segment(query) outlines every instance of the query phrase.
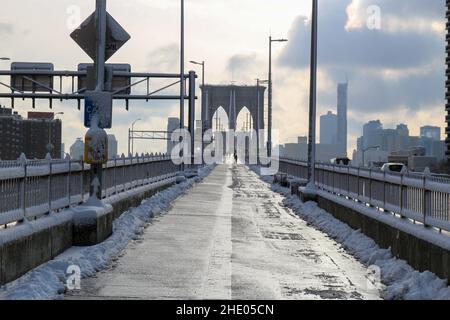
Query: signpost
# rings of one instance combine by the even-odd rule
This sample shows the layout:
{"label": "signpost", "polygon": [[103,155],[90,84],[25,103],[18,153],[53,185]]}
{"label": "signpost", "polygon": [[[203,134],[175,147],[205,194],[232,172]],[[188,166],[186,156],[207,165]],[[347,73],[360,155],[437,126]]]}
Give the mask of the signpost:
{"label": "signpost", "polygon": [[[53,100],[77,100],[77,107],[81,110],[81,100],[85,100],[85,110],[84,123],[87,128],[92,128],[95,116],[97,116],[97,126],[103,135],[107,133],[103,130],[112,127],[112,109],[114,100],[125,100],[125,106],[128,111],[128,100],[180,100],[180,119],[184,119],[184,101],[189,99],[190,115],[190,128],[193,132],[195,117],[195,73],[184,74],[184,65],[182,61],[182,73],[151,73],[131,72],[131,66],[127,64],[106,64],[107,60],[113,55],[130,39],[130,35],[106,12],[106,0],[96,0],[96,10],[71,35],[77,44],[92,58],[94,63],[79,65],[78,71],[71,71],[65,70],[55,71],[52,63],[13,63],[10,70],[0,70],[0,87],[6,87],[9,92],[0,91],[0,98],[10,98],[12,109],[16,99],[24,100],[30,98],[34,109],[36,99],[42,99],[49,100],[49,106],[51,110]],[[98,150],[89,150],[88,154],[96,157],[87,156],[86,160],[95,158],[92,163],[100,159],[103,164],[107,159],[101,155],[107,150],[107,144]],[[170,79],[174,82],[157,89],[151,89],[150,83],[151,79]],[[91,164],[91,179],[96,177],[102,184],[102,164]],[[161,92],[181,83],[180,94],[160,94]],[[131,93],[133,87],[145,83],[147,88],[146,93]],[[91,180],[91,195],[97,194],[101,199],[101,185],[95,191]],[[188,96],[186,92],[186,80],[191,84]],[[3,80],[3,75],[11,78],[9,83]],[[181,35],[184,49],[184,29]],[[99,147],[99,143],[92,143],[93,148]],[[69,79],[70,84],[64,83],[62,79]],[[76,78],[78,82],[76,87]]]}
{"label": "signpost", "polygon": [[[86,19],[70,36],[94,61],[96,60],[97,44],[96,33],[97,35],[96,20],[96,13],[94,13]],[[106,27],[105,50],[105,61],[109,60],[131,37],[114,18],[110,14],[106,12]]]}
{"label": "signpost", "polygon": [[85,94],[85,103],[84,126],[90,129],[94,115],[98,116],[98,127],[110,129],[112,126],[112,108],[113,98],[111,92],[99,91],[87,91]]}
{"label": "signpost", "polygon": [[86,91],[85,96],[85,109],[84,126],[91,129],[86,134],[85,149],[85,161],[91,164],[91,186],[90,195],[102,199],[102,173],[103,165],[108,161],[107,152],[108,148],[107,141],[107,135],[104,129],[112,127],[112,116],[113,94],[105,90],[105,75],[106,71],[105,66],[105,62],[112,56],[130,39],[130,35],[106,11],[106,0],[96,0],[96,11],[83,22],[71,35],[72,39],[94,60],[95,78],[96,86],[94,91]]}

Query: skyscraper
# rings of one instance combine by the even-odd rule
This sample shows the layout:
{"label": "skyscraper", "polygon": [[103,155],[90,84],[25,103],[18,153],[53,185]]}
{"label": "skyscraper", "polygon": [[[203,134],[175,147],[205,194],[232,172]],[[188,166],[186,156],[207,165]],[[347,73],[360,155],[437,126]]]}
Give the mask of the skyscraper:
{"label": "skyscraper", "polygon": [[337,131],[337,144],[339,147],[339,151],[343,157],[347,155],[347,119],[348,97],[348,83],[344,83],[342,84],[338,84],[337,93],[338,91],[337,104],[338,130]]}
{"label": "skyscraper", "polygon": [[337,140],[337,130],[338,120],[337,116],[330,111],[325,115],[320,116],[320,143],[323,144],[328,145],[332,145],[336,144]]}
{"label": "skyscraper", "polygon": [[0,144],[0,159],[5,160],[15,160],[23,153],[30,159],[44,159],[50,150],[52,158],[57,159],[61,157],[61,146],[62,122],[58,119],[54,119],[54,113],[38,112],[28,112],[28,119],[24,119],[17,113],[8,108],[4,108],[0,107],[0,134],[2,141]]}
{"label": "skyscraper", "polygon": [[420,128],[420,136],[423,138],[429,138],[435,141],[437,141],[441,140],[441,129],[440,127],[430,126],[424,126]]}

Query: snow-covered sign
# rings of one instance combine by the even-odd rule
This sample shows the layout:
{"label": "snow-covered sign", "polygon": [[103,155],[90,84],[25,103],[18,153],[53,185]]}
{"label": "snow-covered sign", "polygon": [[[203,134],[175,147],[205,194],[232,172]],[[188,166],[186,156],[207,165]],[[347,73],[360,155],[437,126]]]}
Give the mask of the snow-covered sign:
{"label": "snow-covered sign", "polygon": [[112,93],[103,91],[86,91],[85,96],[85,111],[84,124],[87,128],[91,127],[92,118],[96,115],[98,116],[98,128],[112,128],[112,104],[113,102]]}
{"label": "snow-covered sign", "polygon": [[[96,50],[97,44],[96,33],[95,13],[94,13],[86,19],[76,30],[71,33],[71,38],[95,61],[96,59]],[[116,20],[108,13],[106,13],[106,41],[105,62],[114,55],[130,38],[130,36]]]}
{"label": "snow-covered sign", "polygon": [[102,129],[97,126],[98,121],[94,118],[93,122],[91,127],[86,134],[85,139],[85,162],[89,164],[103,164],[107,163],[108,159],[108,140],[107,133]]}

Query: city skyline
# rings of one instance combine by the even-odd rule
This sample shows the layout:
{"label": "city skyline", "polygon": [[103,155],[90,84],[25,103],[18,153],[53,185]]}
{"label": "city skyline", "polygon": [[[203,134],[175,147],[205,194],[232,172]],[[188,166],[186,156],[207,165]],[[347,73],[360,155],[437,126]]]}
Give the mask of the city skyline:
{"label": "city skyline", "polygon": [[[422,1],[401,1],[395,6],[386,0],[379,3],[381,10],[381,29],[369,30],[365,26],[367,1],[322,0],[319,18],[319,67],[318,112],[323,113],[336,104],[334,83],[343,82],[347,76],[350,82],[348,112],[348,152],[353,151],[362,124],[372,118],[380,118],[388,125],[392,124],[390,119],[408,118],[411,130],[416,136],[424,123],[444,128],[445,110],[444,104],[445,20],[443,1],[434,0],[425,6]],[[186,8],[187,24],[186,60],[207,60],[206,75],[207,83],[228,83],[232,80],[253,86],[255,77],[267,78],[267,39],[271,31],[274,36],[286,36],[290,40],[287,45],[274,46],[274,129],[280,129],[281,142],[287,142],[307,133],[307,115],[308,82],[299,85],[297,79],[307,77],[309,18],[310,4],[287,0],[283,2],[286,6],[277,7],[278,1],[268,1],[265,6],[258,6],[254,0],[206,3],[200,0],[188,3]],[[2,22],[0,34],[9,42],[2,55],[11,57],[13,61],[41,61],[54,62],[57,69],[75,69],[76,64],[90,60],[69,37],[71,30],[68,25],[76,26],[73,20],[74,9],[79,8],[81,21],[92,11],[92,1],[78,1],[76,8],[71,1],[42,1],[39,8],[24,8],[24,0],[6,2],[0,16]],[[110,1],[107,8],[132,35],[132,39],[110,62],[130,62],[134,71],[178,71],[178,21],[179,7],[177,1],[154,1],[148,2],[133,0],[125,3]],[[165,118],[177,115],[177,103],[153,102],[148,104],[131,102],[130,112],[126,112],[122,104],[117,104],[112,130],[108,131],[119,139],[120,151],[126,153],[127,131],[133,121],[140,117],[144,119],[138,126],[143,129],[164,130]],[[62,119],[68,125],[62,134],[65,145],[70,145],[84,130],[81,119],[82,115],[73,103],[55,103],[54,108],[66,112]],[[50,34],[61,44],[56,50],[35,45]],[[50,23],[40,23],[47,9],[58,13]],[[143,31],[157,25],[167,31],[163,37],[159,32],[147,33]],[[17,110],[23,112],[30,109],[30,101],[16,103]],[[140,144],[135,145],[143,152],[151,151],[157,144]],[[38,111],[48,111],[45,100],[37,103]],[[256,5],[260,19],[249,19]],[[237,21],[235,25],[229,25],[227,18],[231,14]],[[226,37],[221,37],[223,25],[230,31]],[[19,7],[21,16],[30,19],[15,19]],[[202,47],[199,41],[207,41],[213,45]],[[335,58],[332,64],[328,52],[335,52]],[[409,55],[407,60],[399,62],[398,57]],[[201,72],[196,66],[190,65],[186,67]],[[9,63],[1,62],[1,68],[7,68]],[[296,124],[289,126],[286,119]],[[255,27],[248,28],[250,20]],[[357,46],[344,45],[351,42]],[[165,149],[163,143],[157,148]],[[211,26],[205,30],[205,23]],[[5,99],[2,104],[10,104]]]}

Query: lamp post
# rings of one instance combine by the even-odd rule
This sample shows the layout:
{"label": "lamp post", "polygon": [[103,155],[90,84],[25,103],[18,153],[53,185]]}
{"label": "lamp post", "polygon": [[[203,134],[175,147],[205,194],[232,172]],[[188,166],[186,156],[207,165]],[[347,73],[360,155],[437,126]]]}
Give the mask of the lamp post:
{"label": "lamp post", "polygon": [[260,126],[260,85],[263,84],[268,84],[269,82],[269,80],[261,80],[258,78],[257,80],[256,78],[257,85],[256,89],[257,93],[257,126],[256,124],[257,129],[258,129],[256,133],[257,135],[257,163],[259,166],[259,157],[260,141],[259,130],[261,129]]}
{"label": "lamp post", "polygon": [[272,43],[275,42],[286,42],[289,40],[285,39],[272,39],[272,36],[269,36],[269,62],[268,87],[269,85],[268,94],[268,140],[267,145],[268,153],[268,157],[271,158],[272,148]]}
{"label": "lamp post", "polygon": [[368,147],[362,150],[362,166],[365,167],[365,153],[370,150],[376,150],[380,149],[380,146],[370,146],[372,147]]}
{"label": "lamp post", "polygon": [[[180,32],[180,128],[183,133],[185,128],[184,117],[184,107],[185,89],[184,68],[185,60],[184,62],[185,48],[185,39],[184,30],[185,26],[184,15],[184,0],[181,0],[181,5],[180,9],[181,13]],[[184,150],[182,150],[181,154],[180,154],[182,158],[181,171],[184,171]],[[184,141],[185,138],[183,134],[183,137],[180,137],[180,143]]]}
{"label": "lamp post", "polygon": [[313,190],[315,189],[315,177],[316,143],[316,93],[317,71],[317,42],[318,10],[318,0],[313,0],[312,6],[311,51],[310,74],[310,95],[309,118],[308,157],[308,189]]}
{"label": "lamp post", "polygon": [[[202,63],[195,61],[190,61],[190,63],[196,65],[200,65],[202,68],[202,86],[201,84],[202,92],[202,111],[203,109],[203,101],[206,99],[203,99],[203,93],[205,82],[205,61],[200,62]],[[201,157],[202,165],[204,162],[204,156],[203,152],[205,148],[204,139],[203,139],[205,128],[206,127],[204,119],[201,120],[203,120],[202,127],[201,146]],[[206,119],[208,119],[209,115],[209,110],[207,110],[206,113]]]}
{"label": "lamp post", "polygon": [[[134,126],[137,122],[142,120],[143,119],[139,118],[132,123],[131,130],[129,130],[128,145],[128,154],[133,156],[134,150],[134,139],[132,139],[132,135],[134,135]],[[131,146],[131,151],[130,149]]]}

